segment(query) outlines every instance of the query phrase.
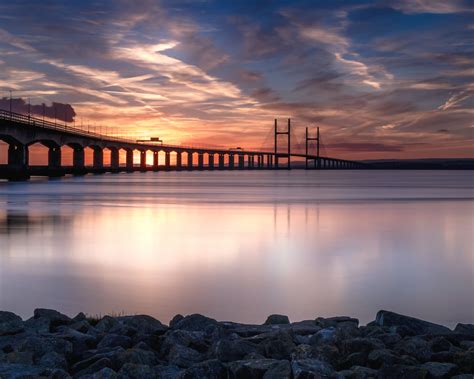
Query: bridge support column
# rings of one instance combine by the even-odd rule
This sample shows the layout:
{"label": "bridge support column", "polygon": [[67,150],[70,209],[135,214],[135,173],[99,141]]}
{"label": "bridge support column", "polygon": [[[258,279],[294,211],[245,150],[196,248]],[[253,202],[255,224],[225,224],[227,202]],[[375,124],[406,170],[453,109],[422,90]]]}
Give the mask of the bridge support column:
{"label": "bridge support column", "polygon": [[140,167],[142,171],[146,169],[146,150],[140,150]]}
{"label": "bridge support column", "polygon": [[250,169],[254,169],[255,165],[255,156],[253,155],[249,155],[248,157],[249,161],[248,164],[249,162],[249,167]]}
{"label": "bridge support column", "polygon": [[171,163],[171,159],[170,154],[172,154],[168,151],[166,151],[165,154],[165,168],[168,172],[170,169]]}
{"label": "bridge support column", "polygon": [[84,149],[83,147],[76,146],[73,150],[73,166],[75,171],[75,174],[80,174],[80,172],[76,172],[77,171],[75,170],[80,171],[84,170],[85,164],[85,156]]}
{"label": "bridge support column", "polygon": [[215,169],[214,168],[214,155],[213,153],[209,153],[208,158],[208,168],[211,170]]}
{"label": "bridge support column", "polygon": [[129,149],[127,149],[126,152],[126,163],[127,171],[133,171],[134,167],[134,157],[133,150]]}
{"label": "bridge support column", "polygon": [[59,146],[55,146],[53,147],[49,147],[48,154],[48,167],[50,168],[57,169],[61,167],[61,150]]}
{"label": "bridge support column", "polygon": [[239,154],[238,157],[238,168],[240,169],[244,169],[244,156],[243,154]]}
{"label": "bridge support column", "polygon": [[177,152],[176,155],[176,166],[177,170],[181,170],[182,166],[182,154],[181,152]]}
{"label": "bridge support column", "polygon": [[192,170],[193,168],[193,156],[192,152],[188,151],[187,154],[187,168],[188,170]]}
{"label": "bridge support column", "polygon": [[225,163],[225,158],[224,154],[220,153],[219,154],[219,159],[218,157],[219,163],[218,162],[219,166],[219,169],[224,169]]}
{"label": "bridge support column", "polygon": [[198,154],[198,169],[201,170],[204,168],[204,154],[200,152]]}
{"label": "bridge support column", "polygon": [[8,167],[13,170],[9,174],[8,180],[15,181],[26,180],[30,178],[27,172],[28,166],[28,146],[21,144],[10,144],[8,150]]}
{"label": "bridge support column", "polygon": [[272,168],[272,155],[268,154],[267,157],[267,168],[270,169]]}
{"label": "bridge support column", "polygon": [[159,152],[157,151],[153,151],[153,170],[156,171],[158,170],[159,162]]}
{"label": "bridge support column", "polygon": [[113,170],[117,170],[119,167],[119,150],[116,148],[111,148],[111,169]]}
{"label": "bridge support column", "polygon": [[229,169],[233,170],[235,165],[234,154],[229,154],[229,160],[228,165]]}
{"label": "bridge support column", "polygon": [[94,147],[93,150],[93,168],[96,169],[102,169],[103,167],[103,149],[99,147]]}

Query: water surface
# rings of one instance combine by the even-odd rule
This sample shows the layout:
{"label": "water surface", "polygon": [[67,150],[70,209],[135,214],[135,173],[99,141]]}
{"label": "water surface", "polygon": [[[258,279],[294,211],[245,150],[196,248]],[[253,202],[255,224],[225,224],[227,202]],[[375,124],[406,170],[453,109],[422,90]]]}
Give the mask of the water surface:
{"label": "water surface", "polygon": [[173,172],[118,174],[49,180],[39,179],[24,183],[0,182],[0,308],[29,317],[35,307],[51,307],[72,315],[80,311],[94,315],[119,312],[151,314],[166,323],[176,314],[202,313],[221,320],[263,322],[269,313],[284,313],[294,320],[334,315],[355,315],[364,323],[372,320],[377,310],[384,308],[453,326],[457,322],[474,322],[473,173],[466,171],[294,171],[271,172]]}

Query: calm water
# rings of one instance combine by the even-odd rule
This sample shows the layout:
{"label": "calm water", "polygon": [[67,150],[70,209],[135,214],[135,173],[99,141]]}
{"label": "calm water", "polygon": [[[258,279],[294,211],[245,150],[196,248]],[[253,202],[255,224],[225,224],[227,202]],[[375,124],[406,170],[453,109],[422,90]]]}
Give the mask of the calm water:
{"label": "calm water", "polygon": [[377,310],[384,308],[425,318],[451,326],[458,322],[474,322],[474,240],[473,233],[474,177],[472,172],[420,171],[344,171],[308,172],[296,170],[289,172],[198,172],[121,174],[13,183],[0,182],[0,308],[29,317],[35,307],[55,308],[72,315],[80,311],[92,314],[118,312],[151,314],[166,323],[177,313],[203,313],[221,320],[262,322],[270,312],[287,314],[294,320],[333,315],[350,315],[359,317],[363,323],[373,320]]}

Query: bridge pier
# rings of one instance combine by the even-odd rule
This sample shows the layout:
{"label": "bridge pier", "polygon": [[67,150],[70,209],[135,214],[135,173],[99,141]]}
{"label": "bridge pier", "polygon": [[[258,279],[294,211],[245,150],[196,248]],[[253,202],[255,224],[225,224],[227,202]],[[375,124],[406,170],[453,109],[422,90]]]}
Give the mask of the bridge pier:
{"label": "bridge pier", "polygon": [[228,163],[229,169],[233,170],[235,165],[234,158],[234,154],[229,154],[229,161]]}
{"label": "bridge pier", "polygon": [[238,169],[240,170],[244,169],[244,155],[242,154],[238,154]]}
{"label": "bridge pier", "polygon": [[198,154],[198,168],[199,170],[203,170],[204,166],[204,154],[200,152]]}
{"label": "bridge pier", "polygon": [[144,171],[146,168],[146,150],[140,150],[140,167],[141,171]]}
{"label": "bridge pier", "polygon": [[75,175],[79,175],[84,173],[85,163],[85,157],[84,148],[81,146],[75,146],[73,149],[73,163],[74,173]]}
{"label": "bridge pier", "polygon": [[127,149],[126,152],[126,165],[127,171],[133,171],[134,167],[134,163],[133,150],[129,149]]}
{"label": "bridge pier", "polygon": [[103,167],[103,149],[97,146],[93,148],[93,168],[96,169],[102,169]]}
{"label": "bridge pier", "polygon": [[168,151],[166,151],[165,154],[165,168],[168,172],[170,170],[171,164],[171,159],[170,154],[172,154]]}
{"label": "bridge pier", "polygon": [[181,170],[182,166],[182,154],[181,152],[177,152],[176,155],[176,166],[177,170]]}
{"label": "bridge pier", "polygon": [[159,152],[157,151],[153,151],[153,169],[154,171],[158,171],[159,161]]}
{"label": "bridge pier", "polygon": [[110,165],[112,170],[118,170],[119,168],[119,150],[116,148],[112,148],[110,149],[111,153],[111,163]]}
{"label": "bridge pier", "polygon": [[215,169],[214,168],[214,154],[209,153],[208,156],[208,168],[211,170]]}
{"label": "bridge pier", "polygon": [[193,156],[192,152],[188,151],[187,154],[187,168],[188,170],[192,170],[193,168]]}
{"label": "bridge pier", "polygon": [[219,169],[221,169],[221,170],[225,168],[225,155],[221,153],[219,153],[219,156],[218,161]]}
{"label": "bridge pier", "polygon": [[12,172],[8,176],[8,180],[15,181],[28,180],[29,176],[27,172],[28,164],[28,147],[25,145],[17,143],[19,144],[10,144],[8,150],[8,166],[12,168]]}

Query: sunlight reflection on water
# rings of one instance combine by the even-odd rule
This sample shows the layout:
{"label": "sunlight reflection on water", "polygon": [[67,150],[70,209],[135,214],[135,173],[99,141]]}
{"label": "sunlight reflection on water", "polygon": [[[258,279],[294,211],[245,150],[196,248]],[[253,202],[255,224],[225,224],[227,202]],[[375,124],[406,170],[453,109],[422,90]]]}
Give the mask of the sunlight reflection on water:
{"label": "sunlight reflection on water", "polygon": [[184,172],[109,175],[34,181],[27,183],[0,183],[0,309],[10,310],[29,317],[35,307],[52,307],[72,315],[80,311],[95,314],[111,312],[148,313],[167,323],[176,313],[188,314],[198,312],[223,320],[262,322],[269,313],[287,313],[292,320],[344,314],[359,317],[363,323],[373,320],[377,310],[385,308],[447,324],[474,321],[474,306],[472,295],[474,289],[473,224],[473,177],[471,172],[394,172],[333,171],[319,172],[292,171],[288,172]]}

